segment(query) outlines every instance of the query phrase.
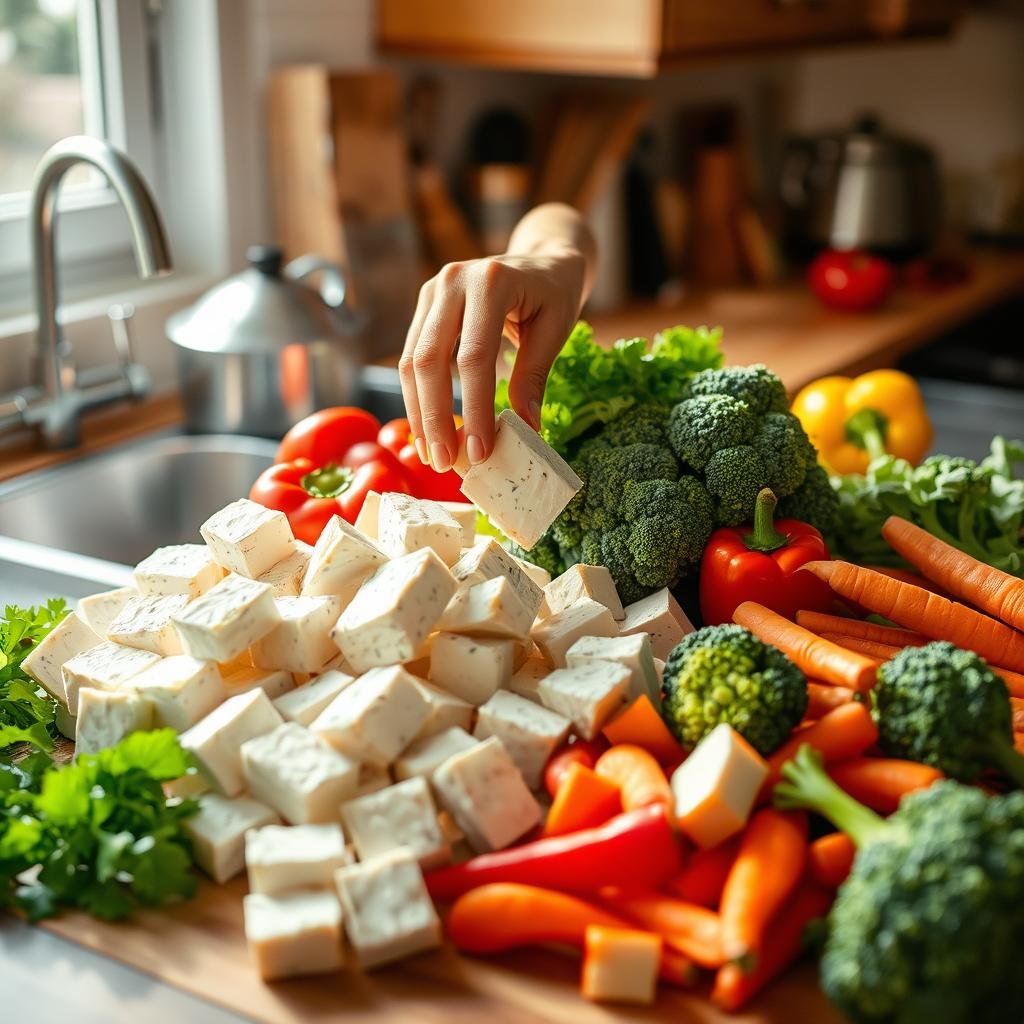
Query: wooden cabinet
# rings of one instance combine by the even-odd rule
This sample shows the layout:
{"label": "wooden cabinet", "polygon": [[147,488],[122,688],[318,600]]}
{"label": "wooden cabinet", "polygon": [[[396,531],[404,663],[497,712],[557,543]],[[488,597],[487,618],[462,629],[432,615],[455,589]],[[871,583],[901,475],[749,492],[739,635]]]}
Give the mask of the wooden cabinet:
{"label": "wooden cabinet", "polygon": [[471,0],[378,0],[378,49],[386,54],[428,57],[492,67],[645,77],[700,57],[843,43],[860,43],[896,37],[942,34],[949,31],[967,0],[516,0],[512,3]]}

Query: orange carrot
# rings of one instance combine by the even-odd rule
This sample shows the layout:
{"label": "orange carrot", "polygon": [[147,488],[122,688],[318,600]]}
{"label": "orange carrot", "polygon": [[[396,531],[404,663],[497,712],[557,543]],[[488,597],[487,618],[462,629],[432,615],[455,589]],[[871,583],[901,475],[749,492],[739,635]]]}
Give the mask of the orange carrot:
{"label": "orange carrot", "polygon": [[728,959],[738,962],[745,971],[753,969],[770,920],[791,894],[803,873],[807,850],[807,822],[805,814],[781,811],[768,807],[754,813],[742,835],[738,854],[723,889],[719,912],[721,920],[722,950]]}
{"label": "orange carrot", "polygon": [[824,684],[809,679],[807,683],[808,697],[808,705],[805,718],[812,720],[817,720],[830,711],[852,700],[854,696],[854,691],[846,687]]}
{"label": "orange carrot", "polygon": [[733,614],[733,621],[748,629],[765,642],[776,647],[788,656],[808,676],[863,692],[871,688],[875,681],[877,665],[872,660],[848,651],[831,642],[820,639],[815,634],[756,602],[747,601],[739,605]]}
{"label": "orange carrot", "polygon": [[1011,697],[1024,698],[1024,674],[1013,672],[1009,670],[994,666],[990,666],[1006,683]]}
{"label": "orange carrot", "polygon": [[1024,754],[1024,732],[1015,731],[1013,735],[1014,747],[1017,752]]}
{"label": "orange carrot", "polygon": [[974,651],[992,663],[1016,671],[1024,671],[1024,635],[1001,622],[965,606],[925,590],[842,561],[813,561],[801,566],[829,584],[835,592],[892,621],[937,640],[947,640],[961,647]]}
{"label": "orange carrot", "polygon": [[896,580],[914,585],[946,597],[950,595],[939,586],[918,573],[896,567],[867,564],[864,567]]}
{"label": "orange carrot", "polygon": [[1011,696],[1010,701],[1011,701],[1012,717],[1014,731],[1024,731],[1024,699]]}
{"label": "orange carrot", "polygon": [[852,839],[843,832],[835,832],[821,837],[810,844],[808,851],[808,870],[814,881],[826,888],[837,889],[849,875],[856,853],[856,847]]}
{"label": "orange carrot", "polygon": [[898,516],[890,516],[883,525],[881,533],[890,546],[928,578],[949,592],[1014,628],[1024,631],[1024,581],[985,563],[948,544],[912,523]]}
{"label": "orange carrot", "polygon": [[674,807],[674,798],[667,779],[661,767],[652,755],[636,745],[621,744],[610,748],[599,757],[594,770],[599,777],[616,786],[620,792],[623,811],[629,811],[659,803],[671,812]]}
{"label": "orange carrot", "polygon": [[638,697],[604,727],[603,734],[613,746],[619,744],[633,744],[646,750],[663,765],[678,761],[685,751],[671,733],[660,715],[647,695],[643,694]]}
{"label": "orange carrot", "polygon": [[859,802],[882,814],[891,814],[897,809],[902,798],[907,793],[928,787],[943,777],[943,773],[937,769],[921,763],[906,760],[868,757],[855,757],[828,766],[827,772],[841,788]]}
{"label": "orange carrot", "polygon": [[734,1013],[799,958],[804,949],[804,932],[810,922],[826,915],[832,900],[832,894],[815,885],[804,883],[781,909],[766,930],[764,945],[756,967],[750,973],[744,973],[738,964],[728,963],[718,970],[711,994],[712,1000],[723,1009]]}
{"label": "orange carrot", "polygon": [[862,654],[880,663],[888,660],[904,648],[900,646],[896,646],[866,638],[835,633],[823,632],[819,636],[848,650]]}
{"label": "orange carrot", "polygon": [[543,836],[559,835],[601,825],[622,810],[621,798],[618,787],[615,783],[597,775],[594,771],[579,763],[574,763],[569,767],[551,805],[543,829]]}
{"label": "orange carrot", "polygon": [[820,635],[835,634],[851,637],[857,637],[899,647],[923,645],[929,642],[927,637],[913,631],[869,622],[859,619],[850,618],[813,611],[798,611],[796,618],[798,624]]}
{"label": "orange carrot", "polygon": [[714,909],[718,907],[724,885],[736,857],[739,847],[739,841],[736,837],[713,847],[693,850],[682,871],[664,886],[670,894],[684,901]]}

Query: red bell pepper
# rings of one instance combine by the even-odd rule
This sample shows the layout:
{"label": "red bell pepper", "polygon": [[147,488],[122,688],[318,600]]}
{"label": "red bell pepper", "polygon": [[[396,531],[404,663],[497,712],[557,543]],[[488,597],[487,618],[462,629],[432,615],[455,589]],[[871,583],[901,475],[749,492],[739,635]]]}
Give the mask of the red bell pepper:
{"label": "red bell pepper", "polygon": [[[463,502],[467,500],[461,492],[461,477],[452,469],[440,474],[421,461],[412,440],[412,433],[408,419],[401,418],[390,421],[382,426],[377,436],[377,443],[396,455],[409,481],[411,493],[420,498],[442,501]],[[455,426],[460,427],[462,422],[460,417],[455,416]]]}
{"label": "red bell pepper", "polygon": [[276,458],[277,463],[288,463],[300,458],[309,459],[317,467],[340,463],[346,452],[356,444],[367,441],[375,442],[381,424],[371,413],[356,407],[340,406],[323,409],[303,419],[286,433],[277,451]]}
{"label": "red bell pepper", "polygon": [[601,826],[537,840],[496,852],[483,854],[461,864],[437,870],[426,875],[427,888],[434,899],[449,901],[474,888],[493,882],[512,882],[574,892],[595,893],[603,887],[636,885],[639,879],[646,886],[655,888],[679,872],[682,864],[682,850],[662,806],[653,805],[616,816]]}
{"label": "red bell pepper", "polygon": [[811,525],[795,520],[772,520],[777,501],[773,492],[765,487],[757,497],[753,531],[747,532],[740,528],[721,528],[712,533],[702,559],[699,588],[701,614],[705,625],[731,622],[736,607],[745,601],[755,601],[791,619],[798,610],[825,611],[832,607],[834,599],[829,588],[810,573],[797,571],[805,562],[830,559],[822,534]]}

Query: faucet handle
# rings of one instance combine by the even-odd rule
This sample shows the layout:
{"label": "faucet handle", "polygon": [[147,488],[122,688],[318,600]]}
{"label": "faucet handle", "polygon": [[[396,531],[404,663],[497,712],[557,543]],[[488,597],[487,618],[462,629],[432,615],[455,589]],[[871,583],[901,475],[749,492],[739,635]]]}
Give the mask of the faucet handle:
{"label": "faucet handle", "polygon": [[110,325],[119,366],[124,371],[127,366],[134,362],[130,325],[136,309],[133,304],[129,302],[111,304],[106,311]]}

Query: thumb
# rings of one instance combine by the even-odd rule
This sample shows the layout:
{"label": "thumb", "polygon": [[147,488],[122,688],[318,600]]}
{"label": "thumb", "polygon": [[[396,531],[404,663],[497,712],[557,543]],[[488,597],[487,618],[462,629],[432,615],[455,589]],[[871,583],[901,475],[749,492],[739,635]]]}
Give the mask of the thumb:
{"label": "thumb", "polygon": [[542,311],[535,319],[526,324],[519,324],[519,346],[509,383],[509,398],[513,409],[537,431],[540,427],[541,405],[549,372],[568,335],[568,330],[560,317]]}

